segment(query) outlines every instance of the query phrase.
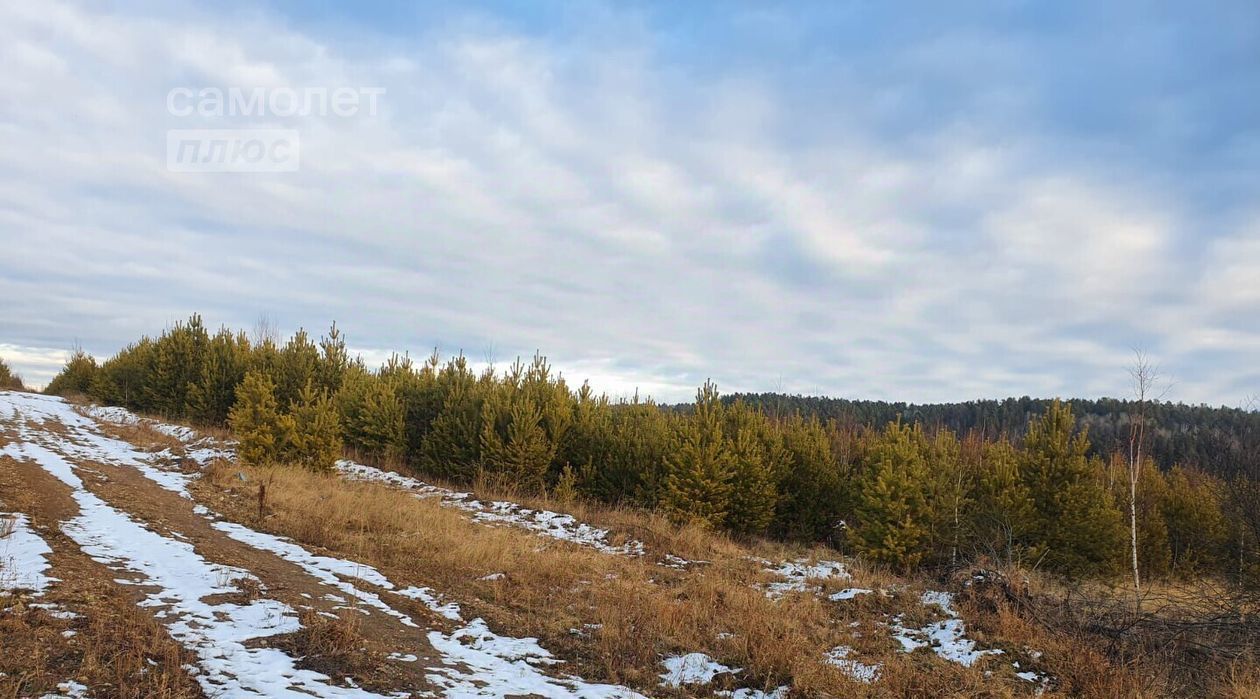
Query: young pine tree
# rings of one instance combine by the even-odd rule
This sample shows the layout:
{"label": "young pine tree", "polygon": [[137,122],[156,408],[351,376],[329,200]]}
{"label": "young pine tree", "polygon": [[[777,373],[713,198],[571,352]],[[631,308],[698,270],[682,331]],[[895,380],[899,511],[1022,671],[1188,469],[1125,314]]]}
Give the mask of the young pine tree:
{"label": "young pine tree", "polygon": [[1089,442],[1084,432],[1078,433],[1070,407],[1056,400],[1048,408],[1043,416],[1030,421],[1022,455],[1021,473],[1032,496],[1035,513],[1031,539],[1042,550],[1047,567],[1072,575],[1105,574],[1116,570],[1123,552],[1124,532],[1121,514],[1106,486],[1102,463],[1088,459]]}
{"label": "young pine tree", "polygon": [[732,457],[723,434],[723,409],[716,386],[710,381],[698,390],[693,412],[682,424],[678,450],[668,461],[668,469],[663,505],[679,519],[696,521],[712,526],[721,526],[730,513],[731,482],[734,472]]}
{"label": "young pine tree", "polygon": [[806,418],[796,415],[786,421],[782,427],[783,447],[786,454],[786,462],[781,479],[779,503],[770,529],[773,534],[782,538],[811,542],[826,539],[834,534],[843,523],[843,518],[851,510],[852,496],[833,452],[830,434],[816,418]]}
{"label": "young pine tree", "polygon": [[933,524],[936,517],[930,492],[930,473],[925,457],[926,448],[925,439],[919,427],[904,425],[899,421],[890,424],[872,443],[854,507],[854,520],[848,530],[848,541],[853,550],[869,559],[907,570],[917,565],[929,554],[933,536]]}
{"label": "young pine tree", "polygon": [[292,461],[310,470],[321,472],[331,472],[342,453],[342,444],[340,418],[335,406],[325,390],[315,388],[313,383],[308,383],[300,393],[291,415],[292,432],[286,455]]}
{"label": "young pine tree", "polygon": [[1035,561],[1041,552],[1037,550],[1030,550],[1030,537],[1036,527],[1036,512],[1030,490],[1021,475],[1019,453],[1005,438],[985,444],[972,492],[972,505],[969,509],[967,521],[971,539],[978,553],[1009,564],[1031,559]]}
{"label": "young pine tree", "polygon": [[229,415],[229,423],[238,440],[238,455],[244,463],[258,465],[276,463],[285,454],[293,437],[294,423],[291,417],[280,412],[277,405],[274,383],[267,374],[255,371],[247,373],[235,393],[235,401]]}
{"label": "young pine tree", "polygon": [[45,389],[45,393],[63,396],[78,395],[87,395],[98,370],[96,359],[81,349],[76,349],[71,356],[62,370],[50,382]]}
{"label": "young pine tree", "polygon": [[404,421],[404,407],[396,392],[394,382],[366,372],[360,367],[352,365],[343,378],[335,402],[342,419],[344,440],[348,446],[360,451],[371,458],[390,459],[402,456],[405,448]]}
{"label": "young pine tree", "polygon": [[314,380],[317,389],[324,391],[329,395],[335,395],[340,388],[343,378],[353,362],[349,358],[344,338],[334,321],[331,326],[328,335],[321,338],[319,345],[320,349],[319,361],[316,366]]}
{"label": "young pine tree", "polygon": [[728,447],[732,464],[730,505],[725,524],[727,529],[739,534],[750,535],[764,534],[774,515],[778,500],[778,477],[786,456],[779,440],[770,440],[771,432],[763,416],[740,401],[726,409],[727,415]]}
{"label": "young pine tree", "polygon": [[275,379],[277,402],[283,410],[288,410],[300,400],[300,395],[308,383],[317,383],[322,360],[320,351],[304,329],[299,329],[281,349],[274,356],[274,367],[270,373]]}
{"label": "young pine tree", "polygon": [[1167,476],[1167,492],[1161,508],[1168,536],[1171,572],[1178,575],[1192,575],[1203,570],[1222,567],[1228,558],[1229,528],[1223,508],[1224,489],[1221,482],[1206,474],[1175,466]]}
{"label": "young pine tree", "polygon": [[423,470],[445,478],[466,482],[472,479],[480,463],[480,447],[482,403],[487,387],[470,370],[464,357],[459,356],[446,364],[435,376],[437,401],[434,419],[425,433],[421,444],[419,462]]}
{"label": "young pine tree", "polygon": [[10,369],[9,365],[0,358],[0,390],[23,390],[24,388],[21,378]]}
{"label": "young pine tree", "polygon": [[247,366],[249,351],[248,341],[243,333],[233,335],[228,329],[222,329],[209,340],[199,377],[187,390],[188,414],[193,420],[210,425],[222,425],[226,422],[234,400],[236,387],[243,379]]}
{"label": "young pine tree", "polygon": [[209,337],[199,315],[193,314],[187,323],[177,323],[159,337],[155,344],[153,368],[147,386],[153,410],[169,418],[180,419],[188,415],[190,405],[188,392],[190,387],[200,380],[209,343]]}
{"label": "young pine tree", "polygon": [[481,458],[487,471],[506,477],[510,482],[528,492],[539,493],[545,490],[547,473],[555,453],[555,445],[551,442],[543,425],[542,412],[532,399],[510,385],[501,386],[484,402],[482,407]]}

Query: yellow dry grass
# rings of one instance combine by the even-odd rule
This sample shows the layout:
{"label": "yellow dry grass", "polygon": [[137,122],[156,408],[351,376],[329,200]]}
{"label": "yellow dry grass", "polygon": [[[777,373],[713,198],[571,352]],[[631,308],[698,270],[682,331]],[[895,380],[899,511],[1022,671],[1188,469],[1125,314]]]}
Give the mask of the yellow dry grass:
{"label": "yellow dry grass", "polygon": [[[897,592],[867,595],[839,604],[817,594],[792,594],[772,601],[761,586],[776,579],[757,561],[835,556],[833,551],[799,549],[769,542],[740,543],[701,528],[677,525],[651,513],[580,505],[566,509],[582,519],[644,541],[650,553],[644,557],[613,555],[535,535],[520,529],[472,522],[465,513],[381,484],[351,482],[290,467],[257,468],[221,463],[210,468],[193,492],[198,499],[235,519],[379,568],[398,584],[432,586],[502,633],[534,637],[573,665],[569,669],[593,680],[628,684],[660,694],[661,657],[699,650],[732,667],[744,668],[740,685],[771,689],[789,683],[797,696],[885,696],[930,693],[946,696],[1005,696],[1031,693],[1033,687],[1014,677],[1009,663],[993,662],[993,676],[986,676],[985,662],[968,669],[939,659],[930,652],[900,653],[885,624],[892,615],[932,617],[917,601],[920,588],[883,570],[850,562],[853,581],[826,580],[824,593],[850,585]],[[824,660],[828,649],[848,645],[863,663],[880,663],[881,680],[872,686],[859,683]],[[1010,625],[990,630],[993,640],[1010,631],[1016,643],[1048,645],[1037,629]],[[701,563],[680,571],[656,565],[666,552]],[[264,517],[258,519],[258,484],[267,484]],[[481,579],[497,572],[505,575],[495,580]]]}

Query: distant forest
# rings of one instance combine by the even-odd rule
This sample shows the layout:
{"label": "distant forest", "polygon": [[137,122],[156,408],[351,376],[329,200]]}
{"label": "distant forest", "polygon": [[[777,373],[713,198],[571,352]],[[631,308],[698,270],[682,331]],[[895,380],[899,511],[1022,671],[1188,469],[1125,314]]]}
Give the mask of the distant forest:
{"label": "distant forest", "polygon": [[[755,394],[733,394],[722,397],[727,404],[740,400],[773,416],[787,416],[795,413],[848,427],[881,426],[898,419],[929,429],[947,429],[961,435],[974,431],[987,440],[1002,437],[1017,439],[1026,432],[1030,419],[1045,414],[1052,400],[1026,397],[937,404],[919,404],[763,393]],[[1165,471],[1175,465],[1190,466],[1229,478],[1242,472],[1260,476],[1260,412],[1233,408],[1165,402],[1156,402],[1150,407],[1151,421],[1156,428],[1148,434],[1150,455]],[[1092,454],[1105,458],[1128,448],[1130,416],[1136,412],[1132,401],[1104,398],[1063,400],[1088,432]]]}

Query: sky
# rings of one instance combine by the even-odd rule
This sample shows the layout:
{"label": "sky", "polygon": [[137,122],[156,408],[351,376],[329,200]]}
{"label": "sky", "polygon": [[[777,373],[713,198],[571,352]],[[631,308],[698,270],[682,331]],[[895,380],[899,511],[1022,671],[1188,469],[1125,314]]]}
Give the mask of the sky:
{"label": "sky", "polygon": [[[1170,400],[1238,406],[1260,390],[1260,7],[1254,2],[739,3],[467,2],[85,2],[0,0],[0,355],[33,385],[48,381],[74,346],[100,357],[198,312],[209,326],[251,327],[262,317],[319,334],[333,321],[371,363],[396,350],[426,357],[433,349],[499,365],[540,350],[574,385],[588,379],[596,390],[684,401],[710,377],[724,391],[771,391],[921,402],[1013,396],[1125,397],[1135,348],[1159,364]],[[301,156],[284,171],[205,172],[172,167],[170,133],[206,129],[296,133]],[[281,94],[331,94],[351,90],[358,109],[289,111]],[[217,110],[202,94],[261,91],[274,109]]]}

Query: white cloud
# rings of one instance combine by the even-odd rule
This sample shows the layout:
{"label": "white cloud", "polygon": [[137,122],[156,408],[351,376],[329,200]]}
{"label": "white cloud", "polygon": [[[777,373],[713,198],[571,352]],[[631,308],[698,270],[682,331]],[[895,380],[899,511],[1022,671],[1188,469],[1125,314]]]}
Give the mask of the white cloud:
{"label": "white cloud", "polygon": [[[478,357],[493,346],[502,360],[540,348],[578,385],[584,377],[602,390],[684,399],[708,376],[726,389],[787,390],[918,400],[959,399],[984,395],[1118,393],[1130,346],[1154,342],[1167,367],[1205,347],[1238,351],[1254,347],[1258,328],[1205,321],[1259,311],[1254,235],[1213,243],[1205,264],[1183,253],[1188,238],[1179,204],[1136,182],[1122,190],[1016,129],[1002,137],[953,122],[927,125],[910,140],[889,138],[869,119],[890,109],[886,102],[828,121],[810,115],[811,101],[755,73],[688,78],[666,68],[649,31],[636,23],[586,43],[522,36],[481,22],[455,23],[409,44],[347,50],[336,37],[306,35],[281,20],[258,14],[140,16],[103,13],[94,6],[49,2],[36,11],[15,3],[0,8],[0,185],[1,323],[19,369],[43,376],[49,357],[78,338],[91,351],[105,353],[197,310],[214,323],[248,326],[264,310],[293,327],[323,328],[333,318],[373,357],[395,348],[424,356],[433,345]],[[377,116],[209,119],[172,117],[164,108],[171,87],[385,86]],[[166,128],[293,127],[302,133],[302,171],[275,175],[188,175],[165,171]],[[1231,366],[1175,397],[1219,400]],[[862,83],[839,71],[828,89],[861,98]],[[1030,100],[993,93],[984,98],[1009,112]]]}

